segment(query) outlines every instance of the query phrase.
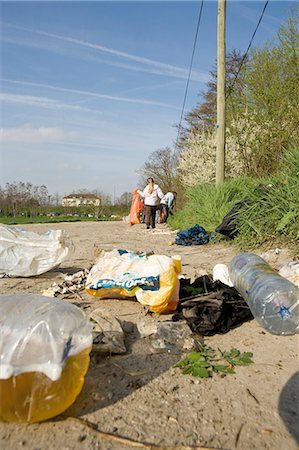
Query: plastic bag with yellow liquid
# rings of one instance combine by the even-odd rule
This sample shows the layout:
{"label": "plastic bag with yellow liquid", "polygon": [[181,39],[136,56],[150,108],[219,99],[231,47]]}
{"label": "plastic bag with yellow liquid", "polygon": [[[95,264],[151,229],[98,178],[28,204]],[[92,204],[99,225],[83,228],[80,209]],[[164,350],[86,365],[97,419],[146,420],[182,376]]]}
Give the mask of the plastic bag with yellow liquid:
{"label": "plastic bag with yellow liquid", "polygon": [[23,422],[37,422],[56,416],[65,410],[73,403],[83,387],[84,380],[89,364],[89,355],[92,344],[92,327],[90,322],[79,308],[63,301],[34,294],[20,294],[16,295],[0,295],[0,420]]}

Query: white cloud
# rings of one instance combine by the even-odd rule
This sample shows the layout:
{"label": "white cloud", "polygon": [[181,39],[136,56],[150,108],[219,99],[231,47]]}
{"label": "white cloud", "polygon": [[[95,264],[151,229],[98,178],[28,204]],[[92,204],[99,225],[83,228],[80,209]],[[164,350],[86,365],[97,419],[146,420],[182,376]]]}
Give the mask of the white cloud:
{"label": "white cloud", "polygon": [[0,100],[4,102],[11,103],[16,103],[45,108],[52,109],[65,109],[77,111],[91,112],[102,113],[101,111],[96,110],[87,108],[74,104],[69,104],[48,98],[44,97],[23,95],[2,93],[0,91]]}
{"label": "white cloud", "polygon": [[44,127],[34,128],[30,125],[26,125],[18,128],[0,128],[0,141],[5,142],[11,142],[34,143],[42,143],[51,142],[68,138],[73,133],[68,133],[63,130],[59,128],[52,127]]}

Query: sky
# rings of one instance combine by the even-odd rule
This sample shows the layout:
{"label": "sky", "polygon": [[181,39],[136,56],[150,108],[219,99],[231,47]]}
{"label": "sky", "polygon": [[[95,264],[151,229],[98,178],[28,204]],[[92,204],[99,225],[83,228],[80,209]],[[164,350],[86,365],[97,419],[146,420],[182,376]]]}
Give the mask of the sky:
{"label": "sky", "polygon": [[[155,150],[166,147],[174,148],[184,100],[201,1],[122,1],[0,1],[0,14],[0,186],[17,181],[30,182],[37,186],[46,185],[50,194],[67,195],[82,189],[105,192],[114,200],[125,192],[132,192],[139,182],[138,171]],[[199,103],[217,58],[217,1],[204,0],[184,112],[188,112]],[[226,51],[235,49],[245,53],[266,1],[227,0],[226,17]],[[278,29],[290,15],[295,5],[294,1],[270,0],[251,46],[258,47],[275,38]]]}

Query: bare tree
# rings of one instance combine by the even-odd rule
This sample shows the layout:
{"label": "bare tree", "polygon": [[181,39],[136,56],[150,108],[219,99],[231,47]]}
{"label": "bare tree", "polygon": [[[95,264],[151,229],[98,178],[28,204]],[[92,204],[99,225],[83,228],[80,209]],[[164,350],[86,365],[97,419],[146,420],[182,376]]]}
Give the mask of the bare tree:
{"label": "bare tree", "polygon": [[[181,149],[190,136],[196,134],[204,132],[210,128],[214,128],[217,120],[217,109],[216,105],[217,97],[217,66],[216,64],[210,72],[211,79],[206,83],[207,89],[204,91],[200,92],[202,99],[194,108],[185,115],[186,127],[180,127],[180,133],[177,145],[179,149]],[[242,102],[244,86],[244,78],[243,73],[238,73],[241,66],[241,63],[244,68],[248,61],[248,58],[244,58],[245,55],[236,50],[233,50],[226,55],[226,83],[228,99],[227,106],[227,114],[228,118],[234,117],[234,110],[237,106],[238,103]],[[232,105],[232,96],[234,99],[234,105]]]}
{"label": "bare tree", "polygon": [[152,153],[142,167],[138,172],[140,176],[140,181],[144,186],[146,183],[146,179],[152,176],[155,181],[161,188],[163,192],[165,192],[173,190],[177,190],[178,179],[176,171],[177,163],[177,154],[168,147],[167,147],[156,150]]}
{"label": "bare tree", "polygon": [[130,206],[132,201],[132,193],[130,192],[125,192],[116,200],[116,204],[124,206]]}
{"label": "bare tree", "polygon": [[48,206],[50,199],[46,185],[36,186],[29,182],[14,182],[12,183],[6,183],[4,188],[0,188],[0,208],[3,214],[8,215],[17,216],[21,214],[29,215],[33,215],[37,214],[37,211],[40,206]]}

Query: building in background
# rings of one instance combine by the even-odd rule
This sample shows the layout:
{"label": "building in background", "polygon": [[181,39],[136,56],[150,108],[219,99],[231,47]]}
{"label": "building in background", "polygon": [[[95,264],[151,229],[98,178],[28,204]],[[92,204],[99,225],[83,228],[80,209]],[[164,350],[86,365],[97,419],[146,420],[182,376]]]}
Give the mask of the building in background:
{"label": "building in background", "polygon": [[72,207],[85,206],[100,206],[101,202],[100,198],[94,194],[71,194],[64,197],[63,196],[62,202],[62,206]]}

